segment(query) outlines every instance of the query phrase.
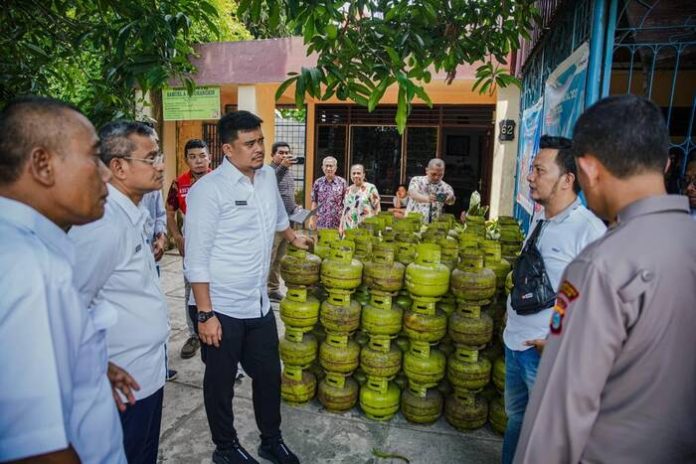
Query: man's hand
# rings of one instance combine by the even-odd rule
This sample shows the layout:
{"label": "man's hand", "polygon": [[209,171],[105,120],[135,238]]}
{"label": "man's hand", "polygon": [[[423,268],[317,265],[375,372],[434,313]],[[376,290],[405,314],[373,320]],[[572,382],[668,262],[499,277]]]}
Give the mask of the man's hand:
{"label": "man's hand", "polygon": [[544,348],[547,341],[544,339],[535,339],[531,340],[528,340],[522,343],[526,346],[531,346],[535,347],[537,351],[541,354],[543,353]]}
{"label": "man's hand", "polygon": [[316,230],[316,219],[313,215],[309,220],[307,226],[309,230]]}
{"label": "man's hand", "polygon": [[183,236],[184,235],[179,234],[174,236],[174,241],[177,249],[181,257],[184,257],[185,244],[185,240]]}
{"label": "man's hand", "polygon": [[295,160],[294,156],[290,155],[285,155],[282,160],[280,164],[285,167],[288,168],[292,165],[293,165]]}
{"label": "man's hand", "polygon": [[314,245],[314,241],[309,237],[301,235],[297,235],[291,243],[295,247],[306,250],[311,250]]}
{"label": "man's hand", "polygon": [[111,362],[108,362],[107,376],[111,384],[113,397],[119,411],[123,412],[126,410],[126,406],[121,398],[120,392],[126,399],[130,405],[134,405],[136,401],[133,392],[141,389],[139,385],[128,372]]}
{"label": "man's hand", "polygon": [[460,215],[460,221],[462,224],[466,224],[467,215],[467,211],[465,210],[463,210]]}
{"label": "man's hand", "polygon": [[222,337],[222,332],[221,325],[217,317],[214,317],[203,323],[198,322],[198,331],[200,340],[207,345],[219,348]]}
{"label": "man's hand", "polygon": [[162,257],[164,253],[166,244],[166,235],[163,233],[159,233],[154,241],[152,246],[153,250],[153,253],[155,261],[159,261]]}
{"label": "man's hand", "polygon": [[428,197],[430,203],[437,203],[437,197],[435,193],[430,193]]}
{"label": "man's hand", "polygon": [[445,204],[450,205],[454,204],[456,200],[455,196],[453,193],[449,193],[451,194],[448,194],[445,200]]}

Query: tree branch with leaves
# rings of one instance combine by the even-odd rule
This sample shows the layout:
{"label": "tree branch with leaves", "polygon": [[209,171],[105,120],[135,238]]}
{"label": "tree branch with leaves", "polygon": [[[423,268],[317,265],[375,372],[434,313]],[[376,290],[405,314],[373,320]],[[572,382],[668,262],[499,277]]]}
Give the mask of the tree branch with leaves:
{"label": "tree branch with leaves", "polygon": [[446,72],[446,82],[451,83],[456,77],[457,67],[461,64],[483,63],[476,71],[475,88],[482,92],[492,92],[496,86],[519,85],[518,81],[508,73],[506,68],[508,55],[519,47],[519,37],[527,37],[537,14],[533,0],[423,0],[415,2],[411,0],[356,0],[352,2],[284,0],[240,0],[239,13],[253,21],[276,25],[283,16],[289,30],[301,31],[308,54],[316,52],[318,57],[317,65],[292,75],[279,87],[276,97],[282,95],[294,83],[296,105],[303,105],[306,95],[323,101],[335,96],[341,100],[351,100],[373,111],[391,85],[398,85],[396,123],[400,133],[404,129],[413,102],[417,98],[431,106],[431,101],[424,86],[432,80],[432,72]]}

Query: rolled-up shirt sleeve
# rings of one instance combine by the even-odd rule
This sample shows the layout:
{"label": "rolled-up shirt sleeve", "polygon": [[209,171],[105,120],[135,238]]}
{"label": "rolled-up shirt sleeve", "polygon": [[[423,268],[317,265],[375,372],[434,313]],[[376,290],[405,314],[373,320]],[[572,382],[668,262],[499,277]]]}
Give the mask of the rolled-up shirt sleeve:
{"label": "rolled-up shirt sleeve", "polygon": [[[185,241],[185,254],[184,261],[185,275],[190,283],[207,283],[211,282],[210,271],[210,255],[217,229],[219,218],[219,210],[220,200],[213,184],[198,183],[192,187],[187,196],[187,211]],[[283,209],[282,202],[278,199],[280,209]]]}

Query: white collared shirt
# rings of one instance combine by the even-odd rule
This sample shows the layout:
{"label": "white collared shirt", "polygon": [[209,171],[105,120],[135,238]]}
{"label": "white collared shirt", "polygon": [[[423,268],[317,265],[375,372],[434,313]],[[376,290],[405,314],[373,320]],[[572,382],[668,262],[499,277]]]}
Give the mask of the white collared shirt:
{"label": "white collared shirt", "polygon": [[[550,219],[545,221],[536,244],[544,261],[545,268],[551,284],[554,290],[558,291],[561,277],[568,264],[589,244],[605,234],[606,228],[603,222],[585,207],[578,198],[570,206]],[[548,308],[531,315],[519,315],[513,310],[508,295],[507,304],[507,321],[503,336],[506,347],[516,351],[523,351],[531,347],[523,345],[526,340],[545,339],[549,332],[549,324],[553,308]],[[543,210],[530,226],[530,236],[539,221],[546,218]]]}
{"label": "white collared shirt", "polygon": [[29,206],[0,196],[0,296],[0,338],[3,348],[0,352],[0,461],[12,460],[60,450],[72,445],[84,463],[125,463],[121,425],[106,374],[107,361],[104,329],[97,328],[81,302],[73,281],[74,248],[64,231]]}
{"label": "white collared shirt", "polygon": [[146,219],[150,215],[143,205],[137,206],[127,197],[113,186],[108,185],[109,194],[104,217],[96,222],[71,229],[69,234],[76,246],[76,282],[83,300],[90,310],[107,319],[115,316],[116,322],[108,331],[107,338],[109,359],[130,373],[142,388],[135,393],[136,400],[148,397],[164,386],[166,374],[165,359],[165,346],[169,333],[168,310],[155,268],[154,258],[147,240]]}
{"label": "white collared shirt", "polygon": [[265,166],[255,172],[253,183],[225,158],[219,167],[196,182],[187,195],[187,210],[185,252],[185,272],[190,283],[210,283],[210,296],[214,310],[229,316],[242,319],[262,317],[270,310],[270,304],[266,290],[274,233],[289,228],[289,221],[278,190],[275,173],[271,167]]}

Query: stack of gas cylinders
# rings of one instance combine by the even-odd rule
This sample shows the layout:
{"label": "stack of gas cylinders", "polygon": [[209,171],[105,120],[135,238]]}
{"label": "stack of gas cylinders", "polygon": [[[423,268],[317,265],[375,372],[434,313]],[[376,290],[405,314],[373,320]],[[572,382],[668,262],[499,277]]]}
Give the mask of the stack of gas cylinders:
{"label": "stack of gas cylinders", "polygon": [[457,223],[452,215],[444,215],[424,227],[420,215],[414,213],[398,221],[389,214],[380,214],[365,221],[359,228],[346,231],[342,238],[336,230],[319,230],[314,254],[291,247],[281,263],[281,274],[288,287],[287,295],[280,303],[280,315],[287,328],[279,346],[283,363],[282,398],[287,402],[297,404],[316,398],[328,412],[350,411],[357,403],[367,418],[383,421],[391,419],[400,411],[408,421],[423,424],[435,422],[442,414],[455,429],[472,430],[490,422],[493,429],[502,433],[506,422],[503,397],[505,369],[501,337],[504,320],[506,294],[511,288],[511,263],[520,251],[523,237],[515,218],[501,217],[494,223],[475,216],[467,218],[466,226]]}

